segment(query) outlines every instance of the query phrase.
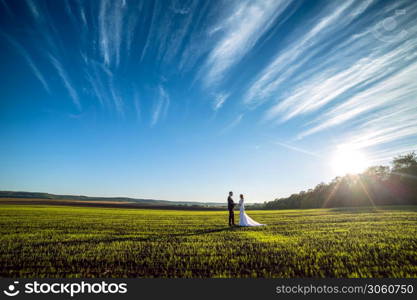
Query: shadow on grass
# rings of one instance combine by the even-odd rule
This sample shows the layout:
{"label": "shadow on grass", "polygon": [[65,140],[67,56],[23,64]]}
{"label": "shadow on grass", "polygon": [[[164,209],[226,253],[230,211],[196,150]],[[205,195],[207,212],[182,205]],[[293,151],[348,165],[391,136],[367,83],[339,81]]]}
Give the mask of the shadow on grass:
{"label": "shadow on grass", "polygon": [[347,207],[341,207],[331,208],[327,209],[331,212],[346,213],[375,213],[387,211],[417,211],[417,205],[403,206],[396,206],[392,205],[392,206],[369,206]]}
{"label": "shadow on grass", "polygon": [[55,244],[56,245],[75,246],[83,244],[97,244],[102,243],[125,242],[155,242],[172,240],[176,238],[179,238],[191,236],[204,235],[213,233],[224,232],[231,231],[229,232],[235,231],[240,229],[240,226],[228,227],[224,227],[212,229],[206,229],[198,230],[191,232],[179,233],[175,234],[157,235],[153,235],[146,237],[112,237],[100,239],[76,240],[62,241],[58,241],[42,242],[30,244],[31,247],[43,247]]}

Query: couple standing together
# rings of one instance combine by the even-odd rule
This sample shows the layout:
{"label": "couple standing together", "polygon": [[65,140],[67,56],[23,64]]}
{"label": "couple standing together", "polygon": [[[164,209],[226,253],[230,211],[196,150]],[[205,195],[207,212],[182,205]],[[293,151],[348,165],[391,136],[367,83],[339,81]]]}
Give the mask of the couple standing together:
{"label": "couple standing together", "polygon": [[[261,226],[266,224],[261,224],[255,221],[251,218],[245,213],[244,202],[244,198],[243,194],[240,194],[239,209],[240,209],[239,222],[239,226]],[[229,226],[233,226],[235,225],[234,220],[234,208],[236,204],[235,203],[232,197],[234,192],[230,191],[229,194],[227,201],[228,202],[229,220]]]}

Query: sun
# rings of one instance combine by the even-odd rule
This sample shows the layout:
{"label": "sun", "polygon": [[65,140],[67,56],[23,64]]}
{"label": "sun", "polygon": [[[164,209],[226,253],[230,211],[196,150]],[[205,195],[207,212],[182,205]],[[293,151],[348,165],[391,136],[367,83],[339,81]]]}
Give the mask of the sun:
{"label": "sun", "polygon": [[365,154],[357,150],[347,146],[343,146],[345,147],[340,147],[336,150],[334,154],[331,162],[331,166],[338,176],[342,176],[348,174],[355,174],[363,172],[369,165],[369,162]]}

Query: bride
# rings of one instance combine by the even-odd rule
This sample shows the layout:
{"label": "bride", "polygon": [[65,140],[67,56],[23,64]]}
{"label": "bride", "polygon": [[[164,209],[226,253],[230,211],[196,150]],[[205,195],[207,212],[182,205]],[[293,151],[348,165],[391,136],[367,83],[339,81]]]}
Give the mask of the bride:
{"label": "bride", "polygon": [[266,224],[261,224],[255,221],[251,218],[245,213],[244,202],[244,198],[243,194],[240,194],[240,199],[239,203],[240,209],[240,215],[239,226],[262,226]]}

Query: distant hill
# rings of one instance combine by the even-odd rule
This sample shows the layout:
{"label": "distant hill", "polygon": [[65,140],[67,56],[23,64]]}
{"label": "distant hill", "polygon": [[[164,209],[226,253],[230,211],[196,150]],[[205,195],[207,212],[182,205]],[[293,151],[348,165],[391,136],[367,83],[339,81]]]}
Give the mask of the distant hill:
{"label": "distant hill", "polygon": [[0,191],[0,198],[19,198],[32,199],[67,200],[93,202],[95,201],[100,202],[104,201],[115,202],[127,202],[137,204],[155,206],[191,206],[212,207],[216,207],[225,206],[226,203],[197,202],[177,201],[162,200],[148,199],[143,199],[124,197],[92,197],[80,195],[59,195],[47,193],[34,192],[16,191]]}

